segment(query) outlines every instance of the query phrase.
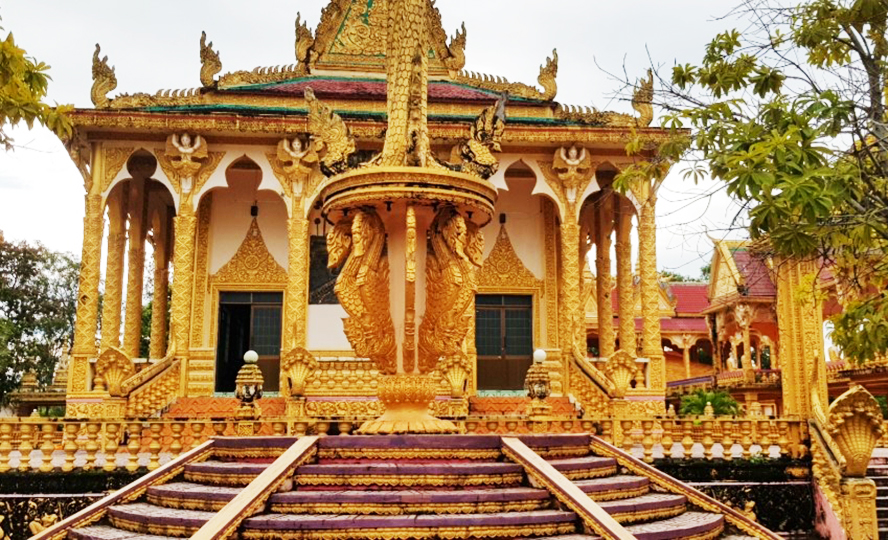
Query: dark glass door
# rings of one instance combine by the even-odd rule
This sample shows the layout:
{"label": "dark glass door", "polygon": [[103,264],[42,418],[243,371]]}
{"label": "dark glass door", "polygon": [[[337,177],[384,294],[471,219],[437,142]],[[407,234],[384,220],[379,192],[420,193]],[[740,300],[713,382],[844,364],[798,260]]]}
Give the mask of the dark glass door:
{"label": "dark glass door", "polygon": [[258,364],[262,372],[264,380],[263,388],[267,391],[279,391],[279,381],[281,337],[282,292],[220,292],[219,331],[217,348],[215,392],[234,392],[236,375],[243,363],[243,355],[249,349],[255,350],[259,356]]}
{"label": "dark glass door", "polygon": [[476,346],[478,358],[477,363],[478,374],[477,381],[479,390],[521,390],[527,370],[531,366],[533,349],[532,296],[527,295],[476,295]]}

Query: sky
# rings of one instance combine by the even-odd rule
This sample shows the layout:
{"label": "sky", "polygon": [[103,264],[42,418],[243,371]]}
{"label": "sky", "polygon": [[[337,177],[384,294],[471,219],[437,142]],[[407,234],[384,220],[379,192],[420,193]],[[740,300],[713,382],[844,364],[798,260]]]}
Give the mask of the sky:
{"label": "sky", "polygon": [[[0,5],[0,39],[11,30],[19,47],[52,67],[48,101],[90,108],[91,62],[96,42],[115,68],[119,86],[113,93],[153,92],[162,88],[187,88],[199,86],[199,39],[202,30],[220,53],[224,72],[293,63],[294,22],[298,11],[313,30],[328,0],[253,1],[205,0],[134,2],[99,0],[18,0]],[[637,79],[651,64],[665,75],[674,63],[700,62],[705,44],[721,30],[742,26],[742,22],[722,19],[738,0],[627,0],[606,2],[585,0],[437,0],[444,27],[451,36],[463,21],[468,33],[465,68],[535,85],[539,67],[556,47],[559,57],[557,102],[632,113],[629,103],[615,95],[623,85],[610,73]],[[51,249],[81,254],[84,182],[59,141],[45,129],[12,129],[17,146],[13,152],[0,152],[0,227],[7,240],[39,241]],[[727,197],[721,185],[711,180],[698,184],[682,179],[683,164],[677,164],[660,191],[657,209],[659,269],[696,277],[712,258],[712,239],[744,237],[743,230],[728,230],[741,208]]]}

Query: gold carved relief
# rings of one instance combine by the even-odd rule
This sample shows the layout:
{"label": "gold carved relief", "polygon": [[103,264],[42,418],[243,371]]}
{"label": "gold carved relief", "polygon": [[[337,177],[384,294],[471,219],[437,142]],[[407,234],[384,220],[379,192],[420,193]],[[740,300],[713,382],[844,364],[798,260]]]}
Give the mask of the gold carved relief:
{"label": "gold carved relief", "polygon": [[360,209],[350,216],[341,220],[327,235],[329,268],[343,267],[335,284],[335,292],[343,308],[350,316],[343,321],[346,335],[359,357],[370,358],[382,373],[392,374],[397,372],[397,360],[395,334],[389,308],[388,258],[382,253],[385,242],[385,228],[376,211],[371,209]]}
{"label": "gold carved relief", "polygon": [[104,147],[102,151],[104,159],[102,182],[99,192],[105,194],[114,179],[121,170],[134,150],[134,147]]}
{"label": "gold carved relief", "polygon": [[124,381],[135,374],[135,368],[133,362],[120,349],[113,347],[109,347],[100,354],[96,362],[95,369],[94,385],[96,389],[106,389],[113,396],[119,396],[121,393],[121,386]]}
{"label": "gold carved relief", "polygon": [[269,251],[264,241],[256,217],[251,223],[246,236],[234,256],[211,277],[211,281],[215,284],[285,284],[287,280],[287,274],[284,268],[277,262]]}

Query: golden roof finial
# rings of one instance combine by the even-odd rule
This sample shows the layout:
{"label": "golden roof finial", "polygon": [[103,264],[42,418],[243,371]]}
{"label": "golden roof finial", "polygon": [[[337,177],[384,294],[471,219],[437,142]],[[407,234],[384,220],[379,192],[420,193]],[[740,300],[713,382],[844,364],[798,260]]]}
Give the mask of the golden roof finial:
{"label": "golden roof finial", "polygon": [[206,43],[206,32],[202,32],[200,42],[200,60],[201,62],[200,77],[201,84],[205,87],[209,87],[214,86],[215,82],[214,78],[222,69],[222,64],[220,58],[219,53],[212,48],[213,42]]}
{"label": "golden roof finial", "polygon": [[105,107],[109,105],[111,100],[106,95],[117,87],[117,80],[113,66],[109,68],[107,55],[100,59],[99,55],[101,51],[100,45],[96,43],[96,48],[93,56],[92,67],[92,74],[93,82],[91,90],[91,99],[93,104],[97,107]]}

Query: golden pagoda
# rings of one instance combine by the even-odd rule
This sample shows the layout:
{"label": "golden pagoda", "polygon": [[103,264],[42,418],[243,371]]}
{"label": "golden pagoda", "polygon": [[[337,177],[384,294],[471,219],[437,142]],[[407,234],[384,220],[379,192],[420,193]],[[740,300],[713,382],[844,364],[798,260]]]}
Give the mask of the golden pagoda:
{"label": "golden pagoda", "polygon": [[[464,419],[476,401],[479,411],[495,412],[484,396],[519,397],[534,349],[545,349],[554,399],[573,396],[586,411],[608,412],[614,395],[629,395],[633,412],[662,413],[666,382],[658,317],[647,316],[658,308],[653,183],[622,194],[613,190],[614,175],[630,161],[622,148],[631,129],[656,137],[663,132],[652,127],[651,78],[640,81],[633,102],[637,117],[556,103],[557,53],[542,64],[537,87],[464,71],[465,28],[448,40],[436,6],[420,1],[402,25],[388,26],[388,18],[403,15],[395,3],[332,1],[314,32],[297,18],[294,65],[223,73],[219,53],[203,34],[200,39],[201,88],[109,97],[116,85],[115,72],[97,46],[93,61],[93,108],[74,112],[75,135],[66,143],[83,176],[87,192],[83,262],[75,344],[70,365],[67,416],[151,414],[198,399],[229,396],[245,350],[257,350],[267,395],[277,394],[289,416],[374,418],[386,408],[379,402],[391,374],[422,374],[435,416]],[[641,349],[636,349],[635,313],[621,313],[629,324],[601,325],[599,358],[594,363],[586,357],[585,262],[594,247],[599,320],[614,319],[609,292],[615,290],[626,310],[634,310],[631,245],[638,242],[642,314]],[[153,257],[155,291],[149,359],[138,359],[142,287],[147,256]],[[96,340],[99,282],[105,282],[101,338]],[[108,263],[103,276],[98,265],[104,251]]]}

